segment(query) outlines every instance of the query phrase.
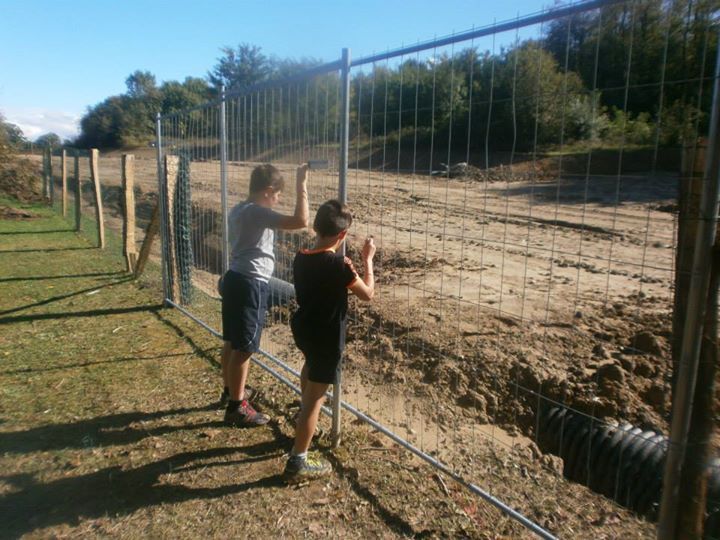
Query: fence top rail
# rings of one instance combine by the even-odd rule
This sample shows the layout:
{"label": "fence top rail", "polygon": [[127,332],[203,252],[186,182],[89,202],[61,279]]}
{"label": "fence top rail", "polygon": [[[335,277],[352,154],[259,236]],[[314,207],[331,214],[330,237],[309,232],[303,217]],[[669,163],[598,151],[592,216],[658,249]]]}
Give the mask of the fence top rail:
{"label": "fence top rail", "polygon": [[275,88],[301,81],[340,70],[342,67],[342,60],[337,60],[332,62],[316,66],[287,77],[269,80],[260,82],[243,89],[233,90],[226,91],[224,95],[191,108],[166,114],[160,114],[160,118],[163,120],[175,118],[179,116],[220,104],[224,100],[246,96],[266,89]]}
{"label": "fence top rail", "polygon": [[616,4],[629,2],[631,0],[588,0],[569,5],[565,7],[537,12],[527,16],[493,24],[467,31],[458,33],[386,52],[358,58],[351,61],[351,67],[355,67],[410,54],[439,47],[534,25],[551,20],[557,19]]}

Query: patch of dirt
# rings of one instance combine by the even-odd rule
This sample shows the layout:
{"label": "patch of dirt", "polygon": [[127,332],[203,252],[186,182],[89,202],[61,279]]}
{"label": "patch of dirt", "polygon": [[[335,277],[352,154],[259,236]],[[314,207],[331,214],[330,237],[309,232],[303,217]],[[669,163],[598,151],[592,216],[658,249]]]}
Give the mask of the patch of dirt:
{"label": "patch of dirt", "polygon": [[34,219],[38,217],[38,215],[34,213],[27,210],[12,207],[4,206],[0,206],[0,219],[15,220],[25,220]]}

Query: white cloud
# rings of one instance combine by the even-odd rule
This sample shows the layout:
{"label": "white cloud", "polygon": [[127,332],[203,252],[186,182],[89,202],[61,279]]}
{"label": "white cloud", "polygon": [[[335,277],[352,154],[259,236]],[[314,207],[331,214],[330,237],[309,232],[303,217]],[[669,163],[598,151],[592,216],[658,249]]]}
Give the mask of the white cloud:
{"label": "white cloud", "polygon": [[2,111],[5,116],[6,121],[17,125],[21,128],[26,138],[30,140],[34,140],[41,135],[52,132],[58,134],[62,139],[76,136],[79,131],[79,122],[81,115],[79,114],[53,110],[34,108],[32,109],[26,109],[8,110]]}

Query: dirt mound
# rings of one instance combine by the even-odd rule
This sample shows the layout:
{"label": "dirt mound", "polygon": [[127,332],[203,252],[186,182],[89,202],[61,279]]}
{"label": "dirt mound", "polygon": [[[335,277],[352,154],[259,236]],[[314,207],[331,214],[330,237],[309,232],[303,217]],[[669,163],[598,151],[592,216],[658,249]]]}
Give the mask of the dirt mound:
{"label": "dirt mound", "polygon": [[40,171],[38,165],[26,159],[16,157],[12,155],[4,155],[0,157],[0,192],[10,196],[22,202],[38,202],[42,200],[42,192],[40,178]]}
{"label": "dirt mound", "polygon": [[[427,317],[415,311],[410,319],[404,307],[377,303],[370,306],[358,305],[358,319],[348,331],[348,348],[353,359],[360,365],[365,357],[375,359],[366,366],[377,371],[387,379],[386,371],[402,375],[403,382],[421,392],[430,385],[482,420],[504,425],[514,425],[528,434],[534,434],[538,403],[537,391],[551,402],[557,402],[602,419],[620,419],[659,429],[667,428],[669,361],[669,315],[656,315],[628,321],[611,315],[587,315],[573,325],[547,327],[539,323],[521,322],[485,314],[481,329],[462,333],[462,339],[432,319],[434,310]],[[445,305],[442,317],[451,320],[462,320],[464,316]],[[527,348],[528,339],[543,344],[542,351]],[[628,297],[626,303],[638,302],[635,297]],[[395,336],[395,340],[381,339],[389,335]],[[426,300],[427,307],[432,307],[434,301]],[[383,350],[375,350],[383,343]]]}

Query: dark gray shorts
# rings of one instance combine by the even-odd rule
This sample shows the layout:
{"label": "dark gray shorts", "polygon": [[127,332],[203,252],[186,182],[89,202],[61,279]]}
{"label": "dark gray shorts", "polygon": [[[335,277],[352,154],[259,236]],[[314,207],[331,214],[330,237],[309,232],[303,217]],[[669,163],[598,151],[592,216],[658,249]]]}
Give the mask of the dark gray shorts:
{"label": "dark gray shorts", "polygon": [[255,352],[259,349],[261,336],[266,312],[269,287],[267,283],[256,279],[250,278],[229,270],[222,279],[222,314],[223,340],[230,342],[233,350],[237,350],[250,353]]}

